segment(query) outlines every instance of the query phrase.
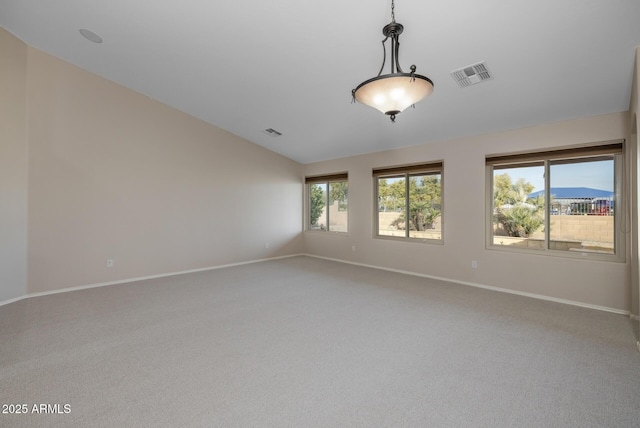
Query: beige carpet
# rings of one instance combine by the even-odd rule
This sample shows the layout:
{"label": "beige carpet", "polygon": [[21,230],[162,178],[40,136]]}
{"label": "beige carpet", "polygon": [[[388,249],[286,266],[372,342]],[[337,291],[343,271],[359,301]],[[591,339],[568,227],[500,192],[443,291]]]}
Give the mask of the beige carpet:
{"label": "beige carpet", "polygon": [[[297,257],[217,270],[28,299],[0,307],[0,397],[3,404],[27,404],[28,414],[0,415],[0,427],[144,427],[149,426],[264,427],[640,427],[640,355],[636,349],[632,322],[624,316],[307,257]],[[48,404],[53,414],[33,414],[33,405]]]}

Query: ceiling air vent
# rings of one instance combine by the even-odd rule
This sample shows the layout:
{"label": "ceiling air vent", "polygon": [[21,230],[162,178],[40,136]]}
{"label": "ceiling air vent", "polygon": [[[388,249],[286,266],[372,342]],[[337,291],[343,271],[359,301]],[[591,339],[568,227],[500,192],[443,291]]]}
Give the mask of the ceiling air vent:
{"label": "ceiling air vent", "polygon": [[494,79],[483,61],[451,72],[451,75],[461,88],[467,87],[484,81]]}
{"label": "ceiling air vent", "polygon": [[264,132],[273,137],[278,137],[282,135],[282,133],[272,128],[268,128],[263,131]]}

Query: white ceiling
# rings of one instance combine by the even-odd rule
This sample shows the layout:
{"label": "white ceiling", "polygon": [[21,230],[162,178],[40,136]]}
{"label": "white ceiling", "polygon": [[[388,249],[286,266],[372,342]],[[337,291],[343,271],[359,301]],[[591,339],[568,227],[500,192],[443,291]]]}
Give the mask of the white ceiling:
{"label": "white ceiling", "polygon": [[[0,0],[0,25],[30,45],[89,70],[302,163],[335,158],[575,118],[629,110],[635,46],[640,45],[640,0],[428,0],[396,0],[396,21],[405,26],[401,41],[400,64],[406,71],[411,64],[435,82],[434,94],[398,116],[396,124],[372,108],[351,103],[351,90],[361,82],[377,74],[382,62],[382,27],[391,21],[391,0],[270,0],[239,0],[224,2],[197,0]],[[484,60],[495,78],[461,90],[450,75],[451,71]],[[78,33],[81,28],[89,29],[104,38],[102,45],[89,42]],[[284,134],[276,139],[263,131],[271,127]]]}

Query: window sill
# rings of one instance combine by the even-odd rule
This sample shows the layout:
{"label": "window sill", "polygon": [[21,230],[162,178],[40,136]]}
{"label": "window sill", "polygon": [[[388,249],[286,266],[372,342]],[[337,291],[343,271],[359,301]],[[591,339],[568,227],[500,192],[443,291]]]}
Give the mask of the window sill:
{"label": "window sill", "polygon": [[373,238],[376,239],[393,241],[400,242],[412,243],[425,244],[444,245],[444,240],[442,239],[413,238],[409,238],[400,236],[380,235],[374,235]]}
{"label": "window sill", "polygon": [[489,250],[510,253],[514,253],[534,255],[571,259],[579,259],[593,261],[624,263],[626,260],[623,254],[607,254],[587,249],[578,249],[576,248],[565,251],[542,249],[520,248],[515,248],[511,246],[503,245],[487,245],[485,249]]}
{"label": "window sill", "polygon": [[313,235],[330,236],[340,236],[347,237],[349,236],[349,232],[330,231],[322,230],[305,230],[304,233],[307,234]]}

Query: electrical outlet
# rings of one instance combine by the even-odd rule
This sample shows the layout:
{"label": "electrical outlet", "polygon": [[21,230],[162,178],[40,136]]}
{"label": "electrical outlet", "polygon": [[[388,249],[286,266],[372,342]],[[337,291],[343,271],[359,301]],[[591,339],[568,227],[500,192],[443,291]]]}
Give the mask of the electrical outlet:
{"label": "electrical outlet", "polygon": [[114,260],[112,259],[107,259],[106,264],[107,267],[109,268],[114,266]]}
{"label": "electrical outlet", "polygon": [[265,249],[269,249],[269,243],[265,243]]}
{"label": "electrical outlet", "polygon": [[356,250],[356,246],[352,246],[352,252],[355,252]]}
{"label": "electrical outlet", "polygon": [[472,259],[471,266],[474,270],[475,269],[479,266],[478,265],[477,261],[473,260]]}

